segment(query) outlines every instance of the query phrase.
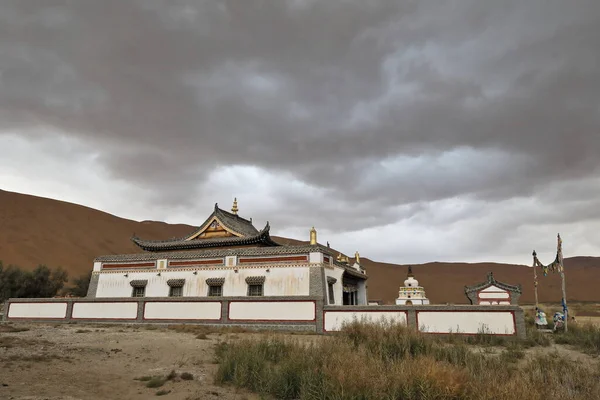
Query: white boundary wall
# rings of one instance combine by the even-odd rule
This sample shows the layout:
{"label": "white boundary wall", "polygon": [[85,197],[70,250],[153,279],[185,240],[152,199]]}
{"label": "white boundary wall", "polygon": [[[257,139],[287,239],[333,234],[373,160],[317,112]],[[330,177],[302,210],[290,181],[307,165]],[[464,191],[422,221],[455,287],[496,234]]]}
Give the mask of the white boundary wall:
{"label": "white boundary wall", "polygon": [[355,320],[369,322],[376,322],[383,321],[395,323],[400,323],[407,324],[407,312],[403,311],[353,311],[324,311],[324,331],[339,331],[344,323],[350,323]]}
{"label": "white boundary wall", "polygon": [[144,319],[171,320],[221,320],[221,302],[146,302],[144,310]]}
{"label": "white boundary wall", "polygon": [[457,311],[417,311],[417,320],[418,328],[421,332],[432,333],[464,333],[468,334],[489,333],[504,335],[510,335],[515,334],[515,323],[513,313],[508,311],[504,312],[487,312]]}
{"label": "white boundary wall", "polygon": [[14,303],[10,304],[8,312],[8,318],[23,318],[56,319],[62,319],[66,318],[67,308],[67,302],[63,303]]}
{"label": "white boundary wall", "polygon": [[316,317],[315,301],[266,301],[246,302],[233,301],[229,303],[229,320],[237,320],[280,321],[314,321]]}
{"label": "white boundary wall", "polygon": [[75,302],[73,305],[72,319],[105,319],[128,320],[134,320],[137,318],[138,302]]}

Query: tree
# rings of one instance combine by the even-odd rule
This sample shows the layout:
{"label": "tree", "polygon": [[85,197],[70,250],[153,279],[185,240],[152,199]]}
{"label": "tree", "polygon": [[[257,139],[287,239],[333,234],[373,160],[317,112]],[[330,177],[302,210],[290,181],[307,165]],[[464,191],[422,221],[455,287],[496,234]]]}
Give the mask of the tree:
{"label": "tree", "polygon": [[91,279],[92,271],[90,270],[89,272],[83,275],[78,278],[75,278],[72,282],[72,287],[68,291],[71,295],[79,297],[86,297],[89,285]]}
{"label": "tree", "polygon": [[0,300],[4,301],[9,298],[46,298],[55,296],[63,287],[68,277],[68,273],[60,268],[50,270],[46,265],[40,265],[32,271],[25,271],[16,266],[10,265],[5,269],[0,263]]}
{"label": "tree", "polygon": [[5,269],[0,261],[0,301],[4,301],[9,298],[14,297],[21,297],[22,295],[24,282],[27,281],[26,272],[13,265],[9,265]]}

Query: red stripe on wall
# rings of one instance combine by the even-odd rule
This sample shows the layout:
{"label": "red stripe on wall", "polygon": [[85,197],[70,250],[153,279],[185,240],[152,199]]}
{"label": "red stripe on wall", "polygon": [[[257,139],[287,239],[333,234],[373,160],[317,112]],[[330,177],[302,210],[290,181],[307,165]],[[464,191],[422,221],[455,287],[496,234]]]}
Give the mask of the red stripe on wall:
{"label": "red stripe on wall", "polygon": [[102,265],[102,269],[124,268],[142,268],[155,267],[155,263],[153,262],[150,262],[146,263],[126,264],[104,264]]}
{"label": "red stripe on wall", "polygon": [[265,257],[257,258],[259,257],[253,258],[240,258],[238,263],[248,263],[271,262],[278,262],[301,261],[308,261],[308,256],[292,256],[290,257]]}
{"label": "red stripe on wall", "polygon": [[184,261],[173,261],[169,262],[169,266],[172,267],[181,266],[202,265],[222,265],[224,260],[220,259],[211,259],[210,260],[206,260]]}

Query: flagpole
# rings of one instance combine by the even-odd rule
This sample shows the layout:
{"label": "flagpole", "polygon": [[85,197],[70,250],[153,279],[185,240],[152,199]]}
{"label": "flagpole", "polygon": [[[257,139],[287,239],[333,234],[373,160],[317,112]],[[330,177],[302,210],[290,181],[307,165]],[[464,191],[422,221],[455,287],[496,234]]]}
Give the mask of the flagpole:
{"label": "flagpole", "polygon": [[559,264],[558,266],[561,278],[562,286],[563,306],[563,310],[565,319],[564,324],[565,332],[568,332],[568,313],[566,293],[566,287],[564,269],[562,249],[562,241],[559,233],[557,236],[558,250],[558,258]]}
{"label": "flagpole", "polygon": [[535,302],[536,310],[536,312],[539,306],[538,303],[538,286],[537,273],[536,269],[537,269],[536,261],[536,257],[537,255],[535,249],[532,254],[534,259],[533,264],[534,284]]}

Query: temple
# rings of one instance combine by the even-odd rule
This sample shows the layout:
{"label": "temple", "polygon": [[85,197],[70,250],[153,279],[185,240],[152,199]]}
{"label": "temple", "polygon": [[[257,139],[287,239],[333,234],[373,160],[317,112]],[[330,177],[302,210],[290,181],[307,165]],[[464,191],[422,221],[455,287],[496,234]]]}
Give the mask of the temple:
{"label": "temple", "polygon": [[230,212],[222,209],[216,203],[213,211],[199,227],[185,237],[156,241],[133,236],[132,240],[142,252],[133,254],[107,255],[96,258],[87,298],[153,297],[295,297],[322,297],[324,305],[367,305],[366,283],[367,275],[361,266],[358,252],[350,259],[317,242],[317,232],[313,227],[310,231],[310,242],[298,245],[281,245],[271,238],[269,222],[260,230],[253,225],[252,219],[241,218],[236,198]]}
{"label": "temple", "polygon": [[522,291],[521,285],[512,285],[497,281],[494,277],[491,271],[487,276],[487,281],[471,286],[465,286],[465,293],[472,305],[517,305]]}
{"label": "temple", "polygon": [[396,305],[426,305],[430,303],[426,296],[425,291],[423,287],[419,286],[419,282],[415,279],[412,271],[412,267],[409,266],[408,271],[407,278],[404,282],[404,286],[400,287],[399,292],[399,296],[396,300]]}

